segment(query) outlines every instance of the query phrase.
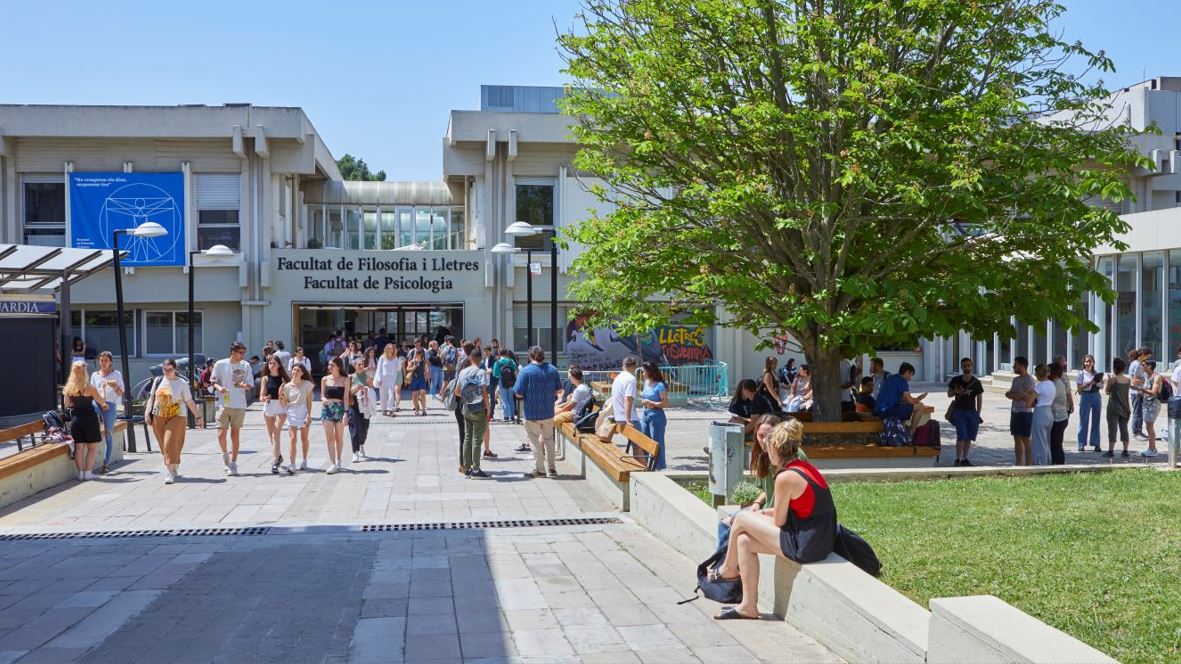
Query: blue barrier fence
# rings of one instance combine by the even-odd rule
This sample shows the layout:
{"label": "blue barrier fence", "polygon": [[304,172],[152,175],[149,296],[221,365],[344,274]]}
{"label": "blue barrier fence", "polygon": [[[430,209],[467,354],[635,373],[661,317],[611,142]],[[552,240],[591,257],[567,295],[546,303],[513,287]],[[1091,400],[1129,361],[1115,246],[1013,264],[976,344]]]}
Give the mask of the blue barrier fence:
{"label": "blue barrier fence", "polygon": [[[660,367],[669,388],[670,406],[698,405],[719,406],[728,402],[730,397],[728,367],[723,361],[711,364],[697,365],[664,366]],[[583,370],[583,380],[599,393],[608,393],[612,382],[619,370],[597,371]],[[561,376],[565,380],[565,371]]]}

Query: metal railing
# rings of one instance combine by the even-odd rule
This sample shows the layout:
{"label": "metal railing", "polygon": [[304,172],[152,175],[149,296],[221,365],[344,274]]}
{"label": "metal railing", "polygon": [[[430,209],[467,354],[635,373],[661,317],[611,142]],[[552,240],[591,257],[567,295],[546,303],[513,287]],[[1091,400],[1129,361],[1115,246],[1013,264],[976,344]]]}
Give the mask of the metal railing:
{"label": "metal railing", "polygon": [[[711,364],[696,365],[664,366],[659,367],[669,388],[669,404],[675,406],[696,405],[707,405],[713,407],[726,403],[730,399],[729,388],[728,365],[722,361]],[[603,371],[593,370],[583,370],[583,380],[599,393],[608,393],[612,382],[620,370]],[[562,379],[566,381],[566,371],[561,371]]]}

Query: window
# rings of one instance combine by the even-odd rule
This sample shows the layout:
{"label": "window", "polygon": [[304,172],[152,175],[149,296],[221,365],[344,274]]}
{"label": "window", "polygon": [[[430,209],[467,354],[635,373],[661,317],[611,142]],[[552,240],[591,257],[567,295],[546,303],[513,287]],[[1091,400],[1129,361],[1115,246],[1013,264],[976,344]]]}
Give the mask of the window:
{"label": "window", "polygon": [[424,249],[430,249],[431,225],[431,209],[428,207],[417,207],[415,210],[415,235],[414,244]]}
{"label": "window", "polygon": [[380,213],[381,249],[386,250],[391,250],[398,246],[397,241],[397,217],[395,212],[391,210],[382,210]]}
{"label": "window", "polygon": [[[550,183],[518,183],[515,188],[516,196],[516,214],[515,221],[524,221],[535,226],[552,226],[554,222],[554,185]],[[522,248],[542,249],[548,246],[545,242],[545,238],[541,233],[536,235],[516,238],[516,246]]]}
{"label": "window", "polygon": [[[188,354],[188,316],[187,311],[145,311],[144,316],[145,344],[145,355],[167,356]],[[202,347],[202,312],[195,312],[194,325],[195,352],[199,352]]]}
{"label": "window", "polygon": [[462,250],[467,248],[467,235],[465,219],[465,211],[463,207],[452,207],[450,215],[449,249]]}
{"label": "window", "polygon": [[[88,355],[107,350],[119,357],[119,333],[117,323],[118,319],[116,310],[72,310],[71,321],[75,336],[81,337],[86,344]],[[129,355],[135,356],[136,343],[134,319],[134,311],[124,310],[124,317]]]}
{"label": "window", "polygon": [[449,249],[448,238],[448,207],[436,207],[432,209],[431,224],[431,231],[432,239],[430,247],[435,250],[445,250]]}
{"label": "window", "polygon": [[198,249],[205,250],[215,245],[225,245],[236,252],[240,250],[240,174],[196,174],[197,226],[197,241]]}
{"label": "window", "polygon": [[343,248],[348,249],[361,249],[361,210],[358,208],[345,209],[345,235]]}
{"label": "window", "polygon": [[24,216],[24,242],[29,245],[67,247],[65,225],[65,184],[59,176],[54,182],[41,178],[27,178],[23,184],[24,194],[23,202]]}
{"label": "window", "polygon": [[1163,328],[1162,311],[1162,292],[1164,277],[1164,252],[1149,252],[1141,255],[1142,268],[1141,273],[1140,305],[1141,321],[1141,343],[1152,350],[1154,357],[1159,360],[1163,357],[1172,360],[1162,353],[1161,345]]}
{"label": "window", "polygon": [[343,227],[342,216],[342,212],[339,206],[331,205],[327,207],[327,229],[324,246],[330,248],[342,248]]}
{"label": "window", "polygon": [[308,206],[308,221],[309,225],[307,247],[311,249],[322,248],[325,246],[325,228],[324,224],[325,220],[324,207],[319,205]]}
{"label": "window", "polygon": [[1117,296],[1114,315],[1115,335],[1114,357],[1128,358],[1128,352],[1139,345],[1136,333],[1137,322],[1136,317],[1136,272],[1138,268],[1138,254],[1121,254],[1118,258],[1116,266],[1116,279],[1115,288]]}
{"label": "window", "polygon": [[364,211],[362,214],[362,226],[363,248],[369,250],[377,249],[378,232],[377,223],[377,211]]}
{"label": "window", "polygon": [[1167,354],[1162,355],[1163,359],[1172,360],[1177,350],[1181,345],[1181,250],[1173,249],[1169,251],[1168,260],[1169,264],[1168,275],[1168,314],[1167,320],[1169,321]]}
{"label": "window", "polygon": [[[547,300],[539,300],[535,299],[533,303],[533,330],[532,341],[534,345],[541,346],[548,354],[551,348],[552,331],[550,327],[551,317],[551,303]],[[527,319],[528,309],[525,303],[514,303],[513,318],[514,322],[513,339],[513,349],[522,352],[527,352],[529,347],[527,332]],[[558,307],[559,343],[559,352],[564,351],[565,345],[564,333],[567,322],[567,307],[559,303]],[[555,361],[551,358],[547,358],[551,362]]]}

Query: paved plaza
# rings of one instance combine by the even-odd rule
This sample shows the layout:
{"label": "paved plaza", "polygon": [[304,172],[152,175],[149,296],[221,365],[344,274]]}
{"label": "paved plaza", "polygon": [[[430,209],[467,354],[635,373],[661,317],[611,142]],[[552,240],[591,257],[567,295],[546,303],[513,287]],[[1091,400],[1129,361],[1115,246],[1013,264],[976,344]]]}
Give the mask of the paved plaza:
{"label": "paved plaza", "polygon": [[[213,430],[190,432],[177,485],[163,485],[159,454],[131,454],[109,477],[63,485],[0,511],[0,662],[390,662],[449,661],[478,662],[650,662],[836,661],[823,647],[779,620],[713,622],[718,606],[706,600],[677,605],[693,588],[695,564],[613,511],[562,463],[560,480],[526,478],[533,460],[510,452],[524,437],[523,426],[495,424],[492,447],[502,458],[484,464],[492,480],[466,480],[457,473],[458,447],[454,419],[434,402],[430,417],[377,418],[366,449],[373,458],[329,476],[322,431],[314,430],[309,472],[273,477],[258,405],[247,415],[239,477],[224,476]],[[152,530],[151,536],[13,539],[19,533],[75,532]],[[437,530],[391,530],[397,524],[475,521],[486,526]],[[162,529],[246,529],[255,534],[159,536]],[[508,527],[499,522],[526,519],[564,520],[561,524]]]}

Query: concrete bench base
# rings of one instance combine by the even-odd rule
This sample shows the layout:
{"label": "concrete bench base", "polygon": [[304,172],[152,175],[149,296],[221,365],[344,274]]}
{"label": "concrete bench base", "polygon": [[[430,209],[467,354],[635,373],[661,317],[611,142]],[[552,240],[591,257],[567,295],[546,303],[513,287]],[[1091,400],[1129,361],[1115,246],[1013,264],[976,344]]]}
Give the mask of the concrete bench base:
{"label": "concrete bench base", "polygon": [[1113,663],[1117,661],[1092,647],[1034,618],[994,596],[984,595],[931,600],[932,613],[927,661],[933,664],[970,661],[983,663],[1034,662],[1091,663]]}
{"label": "concrete bench base", "polygon": [[[0,509],[63,483],[76,480],[77,470],[69,454],[68,444],[60,443],[49,443],[38,445],[0,460]],[[123,460],[124,426],[117,430],[113,443],[112,462]],[[100,442],[96,457],[100,462],[104,449],[104,444]]]}
{"label": "concrete bench base", "polygon": [[600,467],[583,452],[578,442],[570,439],[559,433],[558,436],[565,451],[565,462],[574,466],[582,477],[599,493],[609,500],[614,507],[622,511],[629,511],[629,500],[628,481],[620,481],[616,479]]}
{"label": "concrete bench base", "polygon": [[[958,662],[962,661],[1051,662],[1111,662],[1110,658],[1074,638],[1047,625],[996,598],[959,598],[930,600],[936,615],[838,556],[832,555],[822,562],[802,566],[779,557],[760,556],[760,609],[783,618],[849,662]],[[630,482],[630,517],[660,539],[693,560],[704,560],[715,550],[718,513],[661,473],[634,473]]]}

